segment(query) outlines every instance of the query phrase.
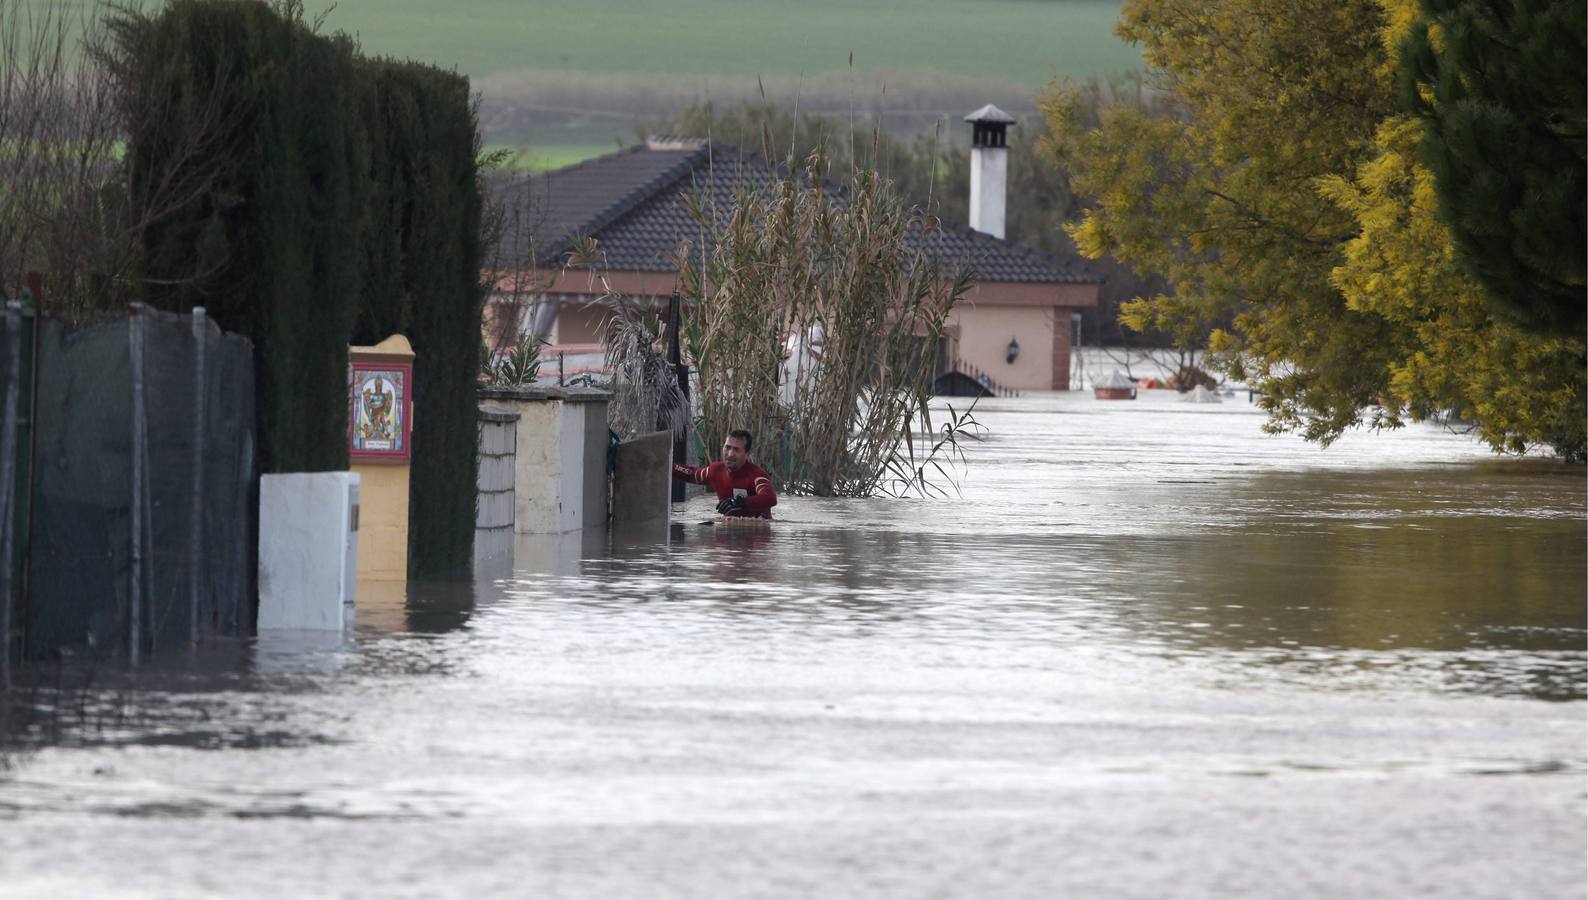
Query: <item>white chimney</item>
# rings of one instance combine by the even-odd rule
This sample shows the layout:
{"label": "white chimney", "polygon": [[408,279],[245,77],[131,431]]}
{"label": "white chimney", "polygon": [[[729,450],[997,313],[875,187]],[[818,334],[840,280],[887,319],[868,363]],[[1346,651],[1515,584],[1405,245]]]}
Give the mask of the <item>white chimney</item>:
{"label": "white chimney", "polygon": [[1001,238],[1005,237],[1005,218],[1008,163],[1006,129],[1017,122],[1014,118],[991,103],[964,117],[973,127],[971,158],[969,224],[975,230]]}

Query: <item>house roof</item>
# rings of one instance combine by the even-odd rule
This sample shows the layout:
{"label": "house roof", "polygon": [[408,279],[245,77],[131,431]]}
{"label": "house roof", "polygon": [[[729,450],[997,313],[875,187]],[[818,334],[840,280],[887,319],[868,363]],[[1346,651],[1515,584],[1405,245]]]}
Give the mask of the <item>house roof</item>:
{"label": "house roof", "polygon": [[[602,254],[601,267],[610,271],[675,272],[674,254],[685,238],[699,246],[704,236],[689,213],[685,197],[698,189],[707,203],[730,208],[738,185],[768,183],[775,175],[775,168],[764,157],[732,145],[691,138],[656,136],[646,142],[533,178],[529,184],[530,230],[512,250],[515,259],[532,255],[536,267],[558,266],[580,235],[594,237]],[[978,232],[960,223],[940,219],[940,226],[927,234],[933,250],[952,265],[969,264],[978,281],[1071,284],[1100,283],[1103,279],[1079,259],[1064,259],[1018,243]],[[843,192],[835,186],[830,196],[841,198]],[[920,240],[920,229],[914,229],[911,240]]]}

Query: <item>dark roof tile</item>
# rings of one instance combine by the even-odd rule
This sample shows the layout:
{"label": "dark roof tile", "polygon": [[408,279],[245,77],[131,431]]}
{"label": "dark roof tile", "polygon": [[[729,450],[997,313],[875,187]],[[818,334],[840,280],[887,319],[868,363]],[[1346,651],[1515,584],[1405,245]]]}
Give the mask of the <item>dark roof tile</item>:
{"label": "dark roof tile", "polygon": [[[675,272],[674,256],[682,240],[700,244],[700,229],[688,212],[685,196],[700,188],[705,202],[725,209],[732,205],[737,186],[770,182],[774,169],[763,157],[731,145],[670,136],[659,138],[531,179],[528,194],[536,265],[558,265],[578,235],[596,237],[604,268],[616,271]],[[960,223],[944,220],[928,237],[932,245],[949,263],[970,265],[978,280],[1041,283],[1099,283],[1102,279],[1079,259],[1064,259],[1018,243],[977,232]],[[528,246],[513,247],[521,256],[528,254]],[[843,192],[835,186],[831,195],[840,200]]]}

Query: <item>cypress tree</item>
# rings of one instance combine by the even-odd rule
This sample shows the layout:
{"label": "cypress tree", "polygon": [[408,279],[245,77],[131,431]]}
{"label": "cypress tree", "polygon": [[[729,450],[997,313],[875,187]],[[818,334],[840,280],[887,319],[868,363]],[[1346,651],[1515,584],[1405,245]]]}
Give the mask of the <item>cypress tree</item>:
{"label": "cypress tree", "polygon": [[147,303],[177,312],[203,304],[220,326],[250,336],[255,346],[260,469],[264,471],[327,471],[347,468],[346,348],[365,260],[358,251],[361,201],[356,134],[350,130],[356,99],[352,42],[320,37],[295,18],[281,16],[265,4],[174,0],[152,19],[125,19],[120,29],[130,128],[127,163],[133,194],[149,193],[153,183],[205,169],[206,197],[153,221],[143,236],[143,268]]}
{"label": "cypress tree", "polygon": [[1585,259],[1588,255],[1588,196],[1585,192],[1585,121],[1588,117],[1588,48],[1585,44],[1585,0],[1519,0],[1501,4],[1486,0],[1422,0],[1423,17],[1401,50],[1403,101],[1425,121],[1422,155],[1434,176],[1441,213],[1451,228],[1458,258],[1483,288],[1492,310],[1525,329],[1541,335],[1583,336],[1588,320],[1585,298]]}
{"label": "cypress tree", "polygon": [[477,183],[478,132],[467,78],[417,63],[379,62],[367,67],[373,83],[370,178],[379,185],[372,213],[371,268],[359,313],[356,340],[375,341],[396,332],[406,333],[415,350],[413,461],[410,484],[410,569],[416,576],[466,570],[471,561],[475,511],[477,460],[477,358],[484,291],[479,279],[481,199]]}
{"label": "cypress tree", "polygon": [[341,470],[348,466],[347,346],[405,333],[416,350],[410,520],[410,571],[417,576],[467,569],[472,556],[477,464],[477,358],[484,291],[479,278],[481,201],[477,180],[478,133],[467,78],[421,64],[362,60],[350,38],[320,36],[301,21],[301,6],[222,0],[172,0],[153,18],[131,11],[117,18],[114,59],[130,133],[126,163],[133,194],[175,177],[203,186],[201,198],[160,216],[144,232],[141,265],[150,304],[177,311],[204,304],[222,327],[245,334],[255,342],[259,462],[265,472]]}

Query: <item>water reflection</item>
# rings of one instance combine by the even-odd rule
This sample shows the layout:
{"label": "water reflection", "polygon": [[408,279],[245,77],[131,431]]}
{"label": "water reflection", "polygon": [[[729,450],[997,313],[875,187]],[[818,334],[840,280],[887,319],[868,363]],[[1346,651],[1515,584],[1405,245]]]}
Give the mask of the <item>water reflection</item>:
{"label": "water reflection", "polygon": [[476,581],[471,578],[412,580],[406,582],[359,580],[356,590],[355,628],[366,631],[425,634],[443,633],[464,627],[472,615],[476,600]]}
{"label": "water reflection", "polygon": [[[1038,664],[1045,655],[1104,650],[1188,661],[1211,677],[1377,689],[1390,686],[1551,699],[1583,699],[1585,616],[1581,599],[1588,590],[1580,519],[1557,515],[1506,516],[1507,527],[1471,508],[1493,502],[1462,477],[1313,472],[1221,481],[1216,499],[1180,493],[1180,509],[1215,503],[1232,512],[1208,525],[1174,523],[1161,534],[1004,533],[991,537],[964,532],[898,531],[871,524],[825,525],[815,518],[827,501],[792,501],[789,516],[766,530],[700,525],[688,506],[665,546],[619,548],[584,560],[577,571],[522,571],[507,593],[517,602],[560,601],[621,618],[614,631],[634,625],[623,612],[645,604],[643,615],[695,633],[708,632],[715,617],[762,618],[767,629],[793,627],[779,642],[796,646],[817,625],[823,638],[866,636],[904,646],[931,644],[989,648]],[[573,611],[544,626],[565,629]]]}

